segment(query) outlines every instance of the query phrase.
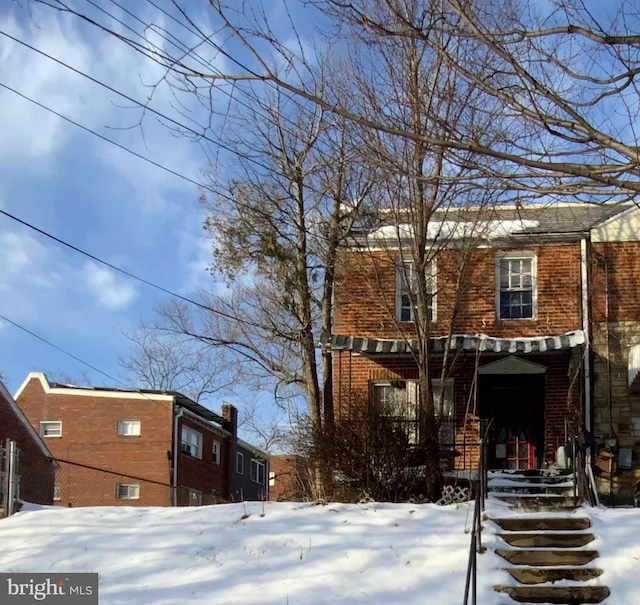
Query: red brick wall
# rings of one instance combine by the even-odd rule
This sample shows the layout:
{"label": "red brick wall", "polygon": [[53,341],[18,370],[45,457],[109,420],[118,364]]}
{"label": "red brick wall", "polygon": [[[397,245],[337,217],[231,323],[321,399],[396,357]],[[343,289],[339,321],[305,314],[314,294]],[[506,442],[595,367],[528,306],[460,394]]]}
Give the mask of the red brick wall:
{"label": "red brick wall", "polygon": [[[336,403],[337,419],[350,417],[354,410],[368,401],[370,380],[416,379],[418,374],[415,362],[409,358],[393,358],[373,359],[336,352],[334,359]],[[546,366],[544,411],[545,419],[545,458],[549,463],[554,461],[557,447],[564,443],[564,422],[566,417],[571,415],[580,400],[582,382],[580,376],[575,382],[570,405],[568,401],[570,386],[569,368],[570,352],[563,352],[525,356],[524,359]],[[454,378],[455,415],[457,428],[457,442],[462,442],[466,435],[466,443],[472,443],[478,436],[477,422],[479,410],[474,413],[472,402],[470,409],[471,423],[466,429],[462,426],[472,385],[475,362],[475,356],[471,354],[457,361],[448,378]],[[477,451],[472,448],[465,453],[459,448],[461,454],[455,461],[456,468],[474,468],[477,464]],[[442,358],[433,358],[431,366],[432,376],[440,376]],[[485,355],[480,362],[481,366],[496,360],[496,356]]]}
{"label": "red brick wall", "polygon": [[39,444],[25,426],[5,397],[0,392],[0,447],[5,447],[7,439],[15,441],[19,450],[19,460],[18,473],[21,478],[21,500],[38,504],[49,505],[53,504],[54,486],[54,467],[45,457]]}
{"label": "red brick wall", "polygon": [[[498,337],[515,337],[557,334],[581,328],[581,295],[580,244],[526,247],[537,256],[538,295],[537,316],[536,320],[497,320],[495,310],[495,271],[496,255],[510,249],[480,249],[473,251],[466,265],[468,273],[459,297],[459,309],[453,328],[456,333],[474,333],[481,332]],[[336,317],[333,331],[337,334],[378,338],[401,338],[403,333],[411,337],[412,323],[398,325],[395,321],[395,296],[396,282],[394,262],[397,253],[393,251],[361,252],[346,250],[342,254],[336,289]],[[437,305],[437,321],[433,327],[435,336],[447,334],[450,326],[456,295],[455,281],[459,273],[459,251],[445,250],[439,253],[436,261],[438,286]]]}
{"label": "red brick wall", "polygon": [[[202,461],[181,451],[178,455],[178,486],[202,491],[203,504],[209,503],[211,498],[229,501],[231,497],[231,490],[229,478],[229,464],[235,465],[235,460],[230,460],[231,446],[230,440],[219,434],[209,430],[202,424],[188,417],[181,417],[179,421],[179,435],[183,425],[203,434],[203,454]],[[221,448],[220,464],[214,464],[213,459],[213,440],[219,441]]]}
{"label": "red brick wall", "polygon": [[640,242],[616,242],[612,243],[594,243],[592,247],[592,285],[591,290],[593,314],[592,322],[606,322],[606,296],[608,284],[609,306],[609,322],[634,321],[640,321],[640,246]]}
{"label": "red brick wall", "polygon": [[[41,420],[62,420],[62,438],[46,438],[46,444],[56,458],[116,472],[119,476],[65,464],[55,479],[61,490],[61,504],[73,506],[104,505],[166,506],[171,504],[170,490],[166,487],[140,482],[140,499],[116,499],[116,484],[136,482],[126,477],[133,476],[169,485],[171,460],[167,453],[172,451],[172,402],[127,397],[125,392],[120,396],[103,397],[99,395],[45,393],[40,380],[33,378],[20,393],[17,402],[37,432]],[[141,421],[141,436],[118,437],[118,419]]]}

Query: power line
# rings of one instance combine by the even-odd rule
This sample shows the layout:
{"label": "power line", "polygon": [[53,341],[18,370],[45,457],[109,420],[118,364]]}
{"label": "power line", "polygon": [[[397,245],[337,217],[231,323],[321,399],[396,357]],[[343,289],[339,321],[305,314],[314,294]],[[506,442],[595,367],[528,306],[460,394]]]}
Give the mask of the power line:
{"label": "power line", "polygon": [[51,347],[104,376],[116,382],[124,385],[124,382],[112,376],[69,352],[16,322],[1,314],[0,315],[0,319],[14,326]]}
{"label": "power line", "polygon": [[171,290],[123,269],[69,243],[0,208],[0,214],[1,214],[46,237],[84,256],[117,272],[146,285],[178,299],[196,306],[203,310],[219,315],[219,316],[251,326],[255,326],[255,324],[219,310],[210,307],[192,299],[179,294]]}
{"label": "power line", "polygon": [[140,154],[128,148],[69,118],[3,83],[0,81],[0,86],[47,111],[85,131],[125,151],[130,154],[151,164],[173,175],[199,187],[207,189],[220,196],[219,192],[193,179],[164,166],[147,157]]}

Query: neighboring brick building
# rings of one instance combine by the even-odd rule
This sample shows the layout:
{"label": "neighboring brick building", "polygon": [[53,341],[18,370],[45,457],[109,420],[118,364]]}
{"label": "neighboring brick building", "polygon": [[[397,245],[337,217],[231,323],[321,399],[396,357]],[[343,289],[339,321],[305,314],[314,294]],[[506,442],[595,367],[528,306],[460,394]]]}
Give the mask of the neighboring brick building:
{"label": "neighboring brick building", "polygon": [[[54,478],[57,467],[48,448],[23,413],[7,390],[2,382],[0,382],[0,447],[4,447],[9,439],[16,443],[19,452],[17,474],[19,478],[17,498],[32,503],[47,505],[53,504],[54,490]],[[3,501],[0,497],[0,506]]]}
{"label": "neighboring brick building", "polygon": [[309,461],[304,457],[297,455],[276,455],[271,457],[269,483],[270,483],[269,498],[272,501],[294,501],[299,502],[311,499],[312,493],[308,480],[309,472]]}
{"label": "neighboring brick building", "polygon": [[[109,505],[165,506],[199,505],[233,500],[234,493],[237,428],[237,413],[233,406],[224,404],[222,417],[179,393],[149,390],[125,390],[105,388],[86,388],[49,383],[45,375],[37,372],[29,375],[14,398],[35,430],[41,435],[62,468],[56,473],[56,502],[68,506]],[[264,478],[262,489],[268,489]]]}
{"label": "neighboring brick building", "polygon": [[[627,499],[640,474],[640,257],[640,210],[633,205],[602,206],[583,204],[561,204],[534,207],[498,207],[490,210],[450,209],[431,218],[432,233],[451,233],[448,241],[435,247],[428,280],[431,285],[431,376],[444,376],[444,382],[433,380],[441,426],[440,439],[450,455],[446,470],[455,473],[476,466],[479,420],[493,419],[488,461],[496,468],[532,468],[554,463],[558,446],[565,444],[568,423],[578,427],[583,421],[595,436],[596,454],[607,450],[618,463],[618,470],[599,483],[602,493],[614,492]],[[410,232],[402,226],[382,224],[353,234],[353,244],[342,249],[335,295],[336,313],[333,334],[323,335],[322,344],[333,352],[336,417],[347,417],[363,400],[389,411],[405,426],[409,443],[418,439],[417,380],[412,299],[413,267],[399,236]]]}

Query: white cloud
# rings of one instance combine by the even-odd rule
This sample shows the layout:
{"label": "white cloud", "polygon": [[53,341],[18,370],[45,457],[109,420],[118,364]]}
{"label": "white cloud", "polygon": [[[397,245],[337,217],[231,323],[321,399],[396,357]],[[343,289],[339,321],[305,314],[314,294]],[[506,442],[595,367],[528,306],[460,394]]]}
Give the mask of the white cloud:
{"label": "white cloud", "polygon": [[111,270],[102,267],[93,262],[88,261],[84,266],[82,272],[82,276],[85,286],[98,305],[110,310],[120,310],[126,308],[138,298],[138,292],[133,285],[123,280],[119,280]]}

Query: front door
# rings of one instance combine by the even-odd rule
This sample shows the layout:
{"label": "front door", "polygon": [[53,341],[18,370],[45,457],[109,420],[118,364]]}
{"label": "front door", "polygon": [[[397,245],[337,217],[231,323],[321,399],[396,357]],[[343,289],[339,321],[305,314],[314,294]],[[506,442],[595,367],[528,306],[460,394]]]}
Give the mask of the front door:
{"label": "front door", "polygon": [[479,382],[480,412],[481,417],[492,420],[491,424],[488,457],[489,468],[497,469],[529,469],[539,467],[542,463],[544,447],[544,375],[482,375]]}

